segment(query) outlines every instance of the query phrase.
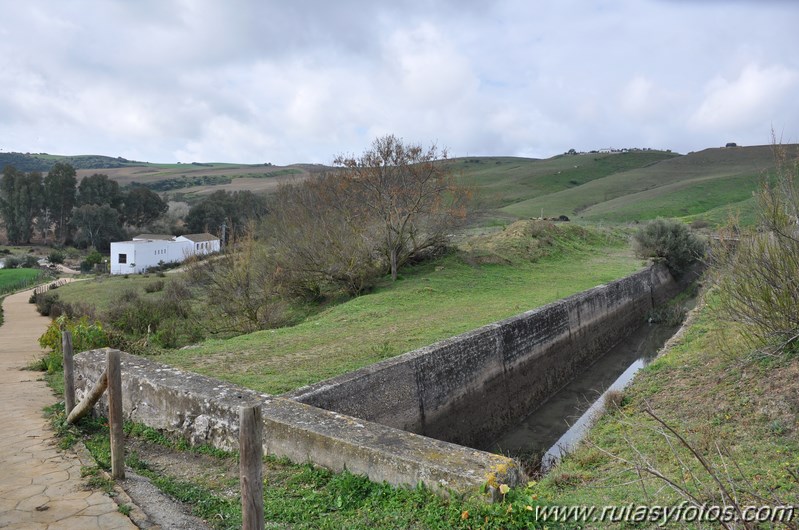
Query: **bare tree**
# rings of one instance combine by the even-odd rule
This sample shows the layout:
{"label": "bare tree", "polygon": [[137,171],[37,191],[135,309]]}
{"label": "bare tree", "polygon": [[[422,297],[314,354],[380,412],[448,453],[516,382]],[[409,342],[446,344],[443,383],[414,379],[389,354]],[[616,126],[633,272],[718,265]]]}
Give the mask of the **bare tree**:
{"label": "bare tree", "polygon": [[368,289],[381,272],[380,254],[375,250],[377,234],[368,212],[347,186],[347,182],[334,174],[326,174],[299,184],[284,184],[275,195],[275,204],[266,223],[266,229],[279,264],[281,283],[291,296],[311,299],[319,297],[326,288],[342,289],[351,295],[357,295]]}
{"label": "bare tree", "polygon": [[225,253],[218,257],[191,263],[188,270],[189,279],[194,283],[202,286],[207,296],[207,307],[210,312],[216,314],[219,318],[207,320],[214,322],[213,332],[231,332],[247,333],[262,329],[276,327],[284,322],[285,303],[279,298],[274,278],[275,267],[263,244],[254,239],[250,228],[245,235],[230,245]]}
{"label": "bare tree", "polygon": [[449,232],[466,218],[466,206],[471,197],[470,191],[455,184],[449,165],[445,163],[447,156],[446,150],[439,152],[435,145],[425,148],[418,144],[406,143],[392,134],[374,140],[370,148],[359,156],[339,156],[333,163],[341,170],[337,173],[343,181],[342,192],[357,198],[358,202],[369,211],[373,220],[379,227],[380,241],[379,248],[386,258],[392,279],[396,280],[398,269],[412,257],[429,248],[445,243]]}

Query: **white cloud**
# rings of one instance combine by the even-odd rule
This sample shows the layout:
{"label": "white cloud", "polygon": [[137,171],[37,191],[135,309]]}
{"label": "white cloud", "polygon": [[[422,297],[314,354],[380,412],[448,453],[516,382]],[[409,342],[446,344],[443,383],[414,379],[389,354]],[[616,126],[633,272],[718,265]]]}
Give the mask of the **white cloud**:
{"label": "white cloud", "polygon": [[186,0],[80,0],[60,2],[0,0],[4,21],[0,33],[0,148],[7,150],[108,154],[155,161],[319,162],[329,162],[338,152],[360,153],[377,134],[395,133],[409,140],[448,146],[453,153],[549,156],[567,150],[646,145],[688,151],[719,144],[732,134],[740,143],[766,143],[770,125],[799,140],[799,104],[793,96],[799,82],[799,34],[795,30],[799,4],[790,2],[685,2],[654,0],[570,1],[544,4],[521,0],[425,2],[406,0],[384,3],[361,0],[324,1]]}
{"label": "white cloud", "polygon": [[745,67],[735,79],[716,77],[708,83],[705,96],[700,105],[690,120],[690,126],[700,130],[720,130],[750,126],[755,126],[780,118],[780,109],[795,99],[797,86],[799,82],[799,71],[780,65],[766,67],[750,64]]}

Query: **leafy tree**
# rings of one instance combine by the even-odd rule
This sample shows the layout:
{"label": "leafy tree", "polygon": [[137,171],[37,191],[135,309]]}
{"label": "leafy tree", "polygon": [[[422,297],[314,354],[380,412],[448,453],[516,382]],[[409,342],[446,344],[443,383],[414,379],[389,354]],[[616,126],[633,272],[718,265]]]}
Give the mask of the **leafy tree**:
{"label": "leafy tree", "polygon": [[68,164],[57,162],[44,178],[44,188],[45,206],[48,211],[46,215],[50,217],[55,225],[56,237],[63,242],[69,237],[68,230],[72,212],[76,202],[76,189],[77,181],[75,168]]}
{"label": "leafy tree", "polygon": [[392,134],[374,139],[372,146],[359,157],[339,156],[333,163],[342,170],[338,173],[342,179],[342,195],[353,197],[371,214],[372,221],[380,228],[380,241],[378,247],[385,256],[392,279],[396,280],[399,267],[424,250],[444,244],[451,229],[465,220],[471,194],[469,190],[456,185],[448,165],[441,162],[447,158],[446,151],[439,153],[435,145],[425,148],[418,144],[406,143]]}
{"label": "leafy tree", "polygon": [[105,250],[109,248],[112,240],[121,238],[122,230],[119,221],[119,212],[115,209],[106,204],[99,205],[95,204],[85,204],[76,209],[71,220],[72,227],[76,229],[76,242],[81,245],[94,247]]}
{"label": "leafy tree", "polygon": [[220,234],[222,225],[226,225],[226,237],[245,234],[248,223],[260,220],[267,212],[266,199],[249,191],[235,192],[231,193],[221,190],[213,193],[192,207],[186,218],[186,224],[191,232],[206,232]]}
{"label": "leafy tree", "polygon": [[94,174],[82,179],[78,187],[77,205],[80,206],[90,204],[101,205],[106,204],[115,209],[119,210],[122,203],[122,196],[120,192],[119,185],[116,181],[112,180],[105,174]]}
{"label": "leafy tree", "polygon": [[127,223],[133,226],[142,227],[154,221],[168,210],[168,206],[155,192],[143,187],[134,187],[124,196],[124,204],[123,211],[124,217]]}
{"label": "leafy tree", "polygon": [[8,239],[12,244],[29,243],[32,236],[34,220],[41,212],[43,191],[42,186],[42,174],[35,172],[26,174],[16,170],[13,166],[6,166],[3,172],[3,177],[0,183],[0,213],[5,223]]}

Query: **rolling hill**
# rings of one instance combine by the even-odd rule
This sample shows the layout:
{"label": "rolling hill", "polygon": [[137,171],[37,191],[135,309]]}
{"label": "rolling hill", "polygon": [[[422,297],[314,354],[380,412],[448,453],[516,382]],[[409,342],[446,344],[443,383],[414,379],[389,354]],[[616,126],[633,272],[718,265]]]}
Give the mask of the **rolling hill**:
{"label": "rolling hill", "polygon": [[[740,212],[742,224],[754,223],[752,194],[765,174],[775,167],[771,145],[729,148],[713,148],[681,156],[669,151],[639,150],[617,153],[589,153],[574,155],[561,155],[546,159],[510,157],[476,157],[454,158],[447,162],[459,181],[476,189],[483,221],[533,217],[556,217],[562,215],[587,222],[627,223],[661,217],[678,217],[690,221],[700,219],[714,225],[724,223],[731,213]],[[158,164],[96,155],[64,156],[42,154],[0,153],[0,168],[9,163],[24,171],[46,171],[57,161],[68,162],[78,169],[79,178],[101,171],[122,185],[139,185],[191,201],[217,190],[235,191],[240,190],[268,193],[284,182],[302,179],[326,169],[323,165],[301,164],[275,166],[268,164],[247,165],[227,163]],[[786,146],[792,156],[799,156],[799,145]]]}
{"label": "rolling hill", "polygon": [[294,164],[290,166],[276,166],[268,164],[205,163],[167,164],[133,161],[118,157],[95,155],[62,156],[43,153],[0,153],[0,169],[10,164],[20,171],[29,172],[36,171],[46,173],[58,162],[68,163],[75,168],[79,179],[99,172],[105,174],[123,186],[136,185],[147,187],[157,192],[179,192],[184,199],[192,200],[217,190],[268,192],[281,183],[291,180],[306,178],[313,173],[323,170],[324,166],[309,164]]}
{"label": "rolling hill", "polygon": [[[685,155],[659,151],[637,151],[624,153],[560,156],[545,160],[504,158],[455,159],[453,163],[463,182],[478,189],[486,207],[511,217],[556,217],[562,215],[590,222],[626,223],[664,217],[676,217],[688,220],[702,219],[714,224],[724,223],[731,212],[740,211],[742,223],[754,222],[752,193],[767,173],[775,168],[771,145],[730,148],[715,148]],[[799,145],[785,146],[793,156],[799,156]]]}

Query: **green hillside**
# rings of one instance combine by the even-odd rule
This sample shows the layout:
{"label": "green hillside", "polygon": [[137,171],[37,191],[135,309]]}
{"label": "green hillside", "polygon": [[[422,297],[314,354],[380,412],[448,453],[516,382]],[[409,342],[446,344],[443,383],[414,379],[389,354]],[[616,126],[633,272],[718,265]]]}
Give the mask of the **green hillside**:
{"label": "green hillside", "polygon": [[576,155],[572,156],[561,155],[545,160],[510,157],[477,157],[453,159],[451,166],[463,183],[480,189],[485,208],[500,208],[521,203],[532,198],[541,197],[580,186],[590,182],[621,171],[648,166],[680,155],[662,151],[636,151],[625,153]]}
{"label": "green hillside", "polygon": [[[689,221],[701,219],[714,225],[724,223],[731,214],[739,214],[743,224],[754,223],[752,194],[765,174],[775,166],[771,145],[730,148],[714,148],[684,155],[668,151],[640,150],[618,153],[586,153],[574,155],[559,155],[545,160],[514,157],[469,157],[452,159],[447,162],[459,181],[477,190],[477,206],[482,214],[480,223],[518,218],[567,216],[573,220],[618,223],[641,221],[659,217],[678,217]],[[9,163],[23,171],[48,171],[56,161],[68,162],[76,168],[80,178],[100,170],[122,185],[141,185],[158,192],[180,192],[182,196],[195,199],[219,189],[270,193],[282,183],[305,178],[327,168],[319,165],[274,166],[268,163],[249,165],[225,163],[158,164],[96,155],[66,156],[23,153],[0,153],[0,169]],[[799,145],[786,146],[794,156],[799,155]]]}
{"label": "green hillside", "polygon": [[72,156],[52,155],[44,153],[22,153],[10,152],[8,153],[0,153],[0,170],[10,165],[23,172],[47,172],[58,162],[68,163],[76,169],[108,169],[144,165],[144,163],[133,161],[120,157],[112,157],[97,155],[80,155]]}
{"label": "green hillside", "polygon": [[[771,146],[748,147],[708,149],[686,155],[660,151],[637,151],[624,153],[560,156],[545,160],[493,157],[457,159],[452,162],[463,182],[474,187],[478,192],[482,207],[510,217],[554,217],[566,215],[575,220],[619,223],[646,220],[658,217],[679,217],[687,220],[702,219],[714,224],[724,223],[731,213],[739,212],[743,223],[754,222],[752,194],[761,180],[775,165]],[[795,157],[799,154],[799,145],[787,146]]]}

